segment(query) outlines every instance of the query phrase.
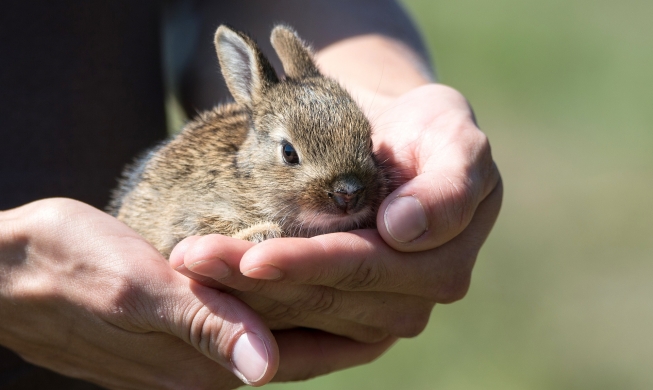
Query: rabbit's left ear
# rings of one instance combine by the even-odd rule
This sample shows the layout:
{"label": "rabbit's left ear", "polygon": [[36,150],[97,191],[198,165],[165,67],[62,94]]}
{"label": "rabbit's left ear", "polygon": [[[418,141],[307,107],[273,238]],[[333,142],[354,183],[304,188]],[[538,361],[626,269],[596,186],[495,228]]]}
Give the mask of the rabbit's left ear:
{"label": "rabbit's left ear", "polygon": [[279,81],[276,73],[267,59],[262,53],[252,38],[243,33],[222,25],[217,29],[214,42],[224,78],[228,87],[236,102],[251,108],[253,103],[261,98],[265,90]]}
{"label": "rabbit's left ear", "polygon": [[319,71],[314,61],[311,49],[301,39],[292,28],[282,25],[277,25],[273,30],[271,34],[271,42],[281,61],[285,72],[288,77],[293,78],[320,76]]}

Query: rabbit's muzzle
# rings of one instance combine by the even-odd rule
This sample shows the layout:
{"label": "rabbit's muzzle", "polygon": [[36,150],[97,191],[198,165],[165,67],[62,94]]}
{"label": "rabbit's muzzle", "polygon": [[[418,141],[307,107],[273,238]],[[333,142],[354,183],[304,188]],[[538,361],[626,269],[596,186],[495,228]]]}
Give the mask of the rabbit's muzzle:
{"label": "rabbit's muzzle", "polygon": [[327,191],[327,195],[333,202],[338,209],[347,214],[353,214],[359,211],[365,206],[364,201],[365,188],[360,179],[353,175],[344,175],[334,181],[331,186],[332,190]]}

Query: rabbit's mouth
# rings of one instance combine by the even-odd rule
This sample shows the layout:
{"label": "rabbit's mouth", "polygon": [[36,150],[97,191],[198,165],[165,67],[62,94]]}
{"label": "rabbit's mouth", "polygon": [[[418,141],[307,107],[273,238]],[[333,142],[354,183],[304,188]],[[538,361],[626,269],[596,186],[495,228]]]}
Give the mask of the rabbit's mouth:
{"label": "rabbit's mouth", "polygon": [[294,229],[297,236],[313,236],[323,234],[373,227],[375,224],[376,214],[369,205],[368,205],[353,213],[327,213],[315,211],[302,211],[298,217],[295,225],[290,229]]}

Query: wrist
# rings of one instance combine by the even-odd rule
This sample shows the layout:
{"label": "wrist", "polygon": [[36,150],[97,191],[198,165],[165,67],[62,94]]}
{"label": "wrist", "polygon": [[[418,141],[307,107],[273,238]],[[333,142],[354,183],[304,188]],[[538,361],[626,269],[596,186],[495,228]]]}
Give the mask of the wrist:
{"label": "wrist", "polygon": [[383,109],[395,99],[405,93],[420,86],[434,82],[435,78],[426,60],[408,46],[400,41],[380,35],[364,35],[343,40],[326,47],[316,54],[316,60],[322,72],[326,75],[335,79],[349,91],[360,106],[365,108],[367,114],[371,116]]}

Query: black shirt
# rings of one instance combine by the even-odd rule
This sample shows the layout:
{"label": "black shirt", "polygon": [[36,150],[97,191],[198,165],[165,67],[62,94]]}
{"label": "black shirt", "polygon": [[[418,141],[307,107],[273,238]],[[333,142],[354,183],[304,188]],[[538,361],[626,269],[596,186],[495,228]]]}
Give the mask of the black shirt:
{"label": "black shirt", "polygon": [[[42,198],[59,196],[75,198],[99,208],[105,206],[123,166],[142,150],[166,136],[163,81],[161,70],[160,40],[161,2],[141,0],[79,1],[16,1],[3,2],[0,14],[0,210],[11,208]],[[94,389],[98,387],[88,383],[64,377],[24,362],[13,352],[0,347],[0,389]]]}
{"label": "black shirt", "polygon": [[110,188],[114,187],[122,167],[140,151],[166,136],[163,83],[161,71],[160,40],[161,1],[52,1],[12,1],[4,3],[0,15],[0,141],[0,210],[12,208],[36,199],[58,196],[71,197],[101,208],[107,204]]}

